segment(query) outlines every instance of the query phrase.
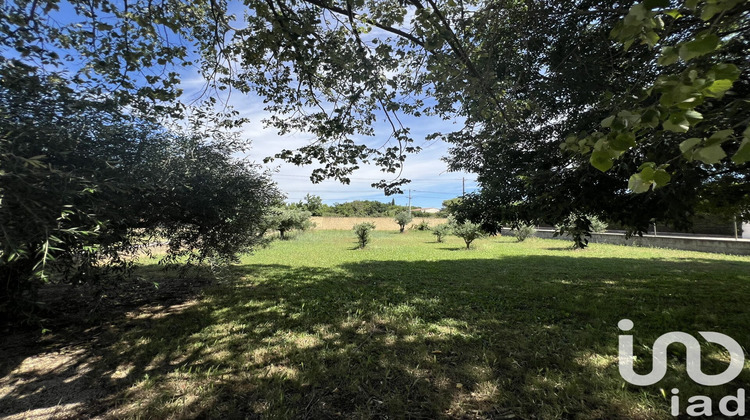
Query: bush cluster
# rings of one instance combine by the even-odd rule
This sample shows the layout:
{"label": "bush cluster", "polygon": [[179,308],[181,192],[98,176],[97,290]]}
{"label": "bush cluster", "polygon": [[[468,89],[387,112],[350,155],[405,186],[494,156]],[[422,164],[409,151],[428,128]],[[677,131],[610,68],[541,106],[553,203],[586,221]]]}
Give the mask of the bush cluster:
{"label": "bush cluster", "polygon": [[238,254],[265,242],[265,217],[271,206],[282,198],[274,183],[255,167],[232,157],[236,150],[234,136],[218,129],[211,129],[201,121],[194,121],[187,132],[172,130],[154,122],[136,118],[116,104],[75,91],[60,79],[41,76],[19,64],[12,66],[3,61],[0,65],[0,165],[0,280],[0,313],[17,314],[36,301],[34,295],[40,285],[51,281],[81,284],[128,271],[132,253],[157,238],[166,242],[166,263],[220,263],[235,260]]}
{"label": "bush cluster", "polygon": [[353,229],[358,239],[359,248],[361,249],[365,248],[367,244],[371,241],[371,233],[375,228],[375,224],[371,222],[364,222],[359,224],[354,225]]}
{"label": "bush cluster", "polygon": [[396,222],[399,226],[400,232],[403,233],[406,225],[412,221],[413,219],[410,213],[406,211],[404,211],[397,214],[396,213],[395,220]]}
{"label": "bush cluster", "polygon": [[536,229],[533,225],[529,224],[521,224],[513,230],[513,234],[518,242],[524,242],[527,238],[532,236],[536,233]]}
{"label": "bush cluster", "polygon": [[437,242],[442,243],[445,237],[451,234],[452,230],[452,226],[446,223],[442,223],[432,228],[432,234],[436,236]]}

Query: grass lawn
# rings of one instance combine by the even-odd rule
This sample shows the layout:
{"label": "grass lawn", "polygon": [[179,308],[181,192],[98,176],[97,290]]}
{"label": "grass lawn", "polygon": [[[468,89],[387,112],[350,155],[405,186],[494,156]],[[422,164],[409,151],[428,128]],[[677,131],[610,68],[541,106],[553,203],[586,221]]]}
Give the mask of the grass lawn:
{"label": "grass lawn", "polygon": [[[677,251],[592,244],[586,251],[572,251],[564,241],[531,239],[519,244],[507,236],[478,240],[470,251],[458,237],[439,244],[429,232],[375,232],[371,247],[357,251],[353,231],[317,231],[275,244],[246,258],[193,302],[153,311],[137,312],[107,331],[92,351],[91,368],[103,393],[87,414],[132,418],[199,417],[234,418],[502,418],[669,419],[670,389],[679,388],[683,414],[689,397],[697,394],[713,396],[715,411],[720,397],[750,388],[750,363],[739,377],[724,387],[702,387],[692,382],[685,372],[685,348],[670,345],[668,376],[655,385],[643,388],[627,384],[617,372],[618,320],[632,319],[638,372],[650,372],[651,347],[656,337],[671,331],[716,331],[729,335],[745,347],[750,345],[750,258]],[[703,343],[703,372],[723,372],[728,357],[719,347]],[[143,265],[143,276],[163,275],[154,267]]]}

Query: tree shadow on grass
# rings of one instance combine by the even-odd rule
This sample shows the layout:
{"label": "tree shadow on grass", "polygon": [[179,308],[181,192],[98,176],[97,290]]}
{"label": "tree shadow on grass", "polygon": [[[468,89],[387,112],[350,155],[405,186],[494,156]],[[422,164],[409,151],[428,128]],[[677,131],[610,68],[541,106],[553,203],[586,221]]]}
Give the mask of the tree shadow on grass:
{"label": "tree shadow on grass", "polygon": [[551,251],[563,251],[567,252],[574,251],[585,251],[585,249],[583,250],[580,249],[576,249],[572,243],[571,245],[565,246],[547,247],[543,248],[543,249]]}
{"label": "tree shadow on grass", "polygon": [[[57,373],[75,378],[70,383],[102,390],[93,404],[86,395],[71,395],[70,402],[84,402],[73,412],[77,415],[164,417],[403,418],[500,418],[512,415],[521,418],[670,418],[658,388],[678,387],[683,395],[726,395],[750,384],[747,371],[727,387],[697,390],[682,373],[673,371],[653,388],[626,387],[617,370],[617,320],[627,317],[633,320],[639,359],[649,360],[647,349],[659,335],[672,330],[724,332],[747,347],[750,316],[743,308],[750,295],[750,263],[689,259],[682,262],[609,258],[576,258],[560,256],[521,256],[498,259],[458,259],[435,261],[364,261],[327,268],[251,264],[234,268],[237,282],[205,290],[202,302],[159,311],[141,310],[115,324],[81,355],[89,372],[78,379],[74,366]],[[25,384],[0,397],[0,414],[19,414],[27,399],[39,392],[49,374],[25,376]],[[712,358],[704,359],[704,371],[721,371],[723,365]],[[3,379],[10,383],[20,380],[12,371]],[[675,355],[685,362],[678,348]]]}

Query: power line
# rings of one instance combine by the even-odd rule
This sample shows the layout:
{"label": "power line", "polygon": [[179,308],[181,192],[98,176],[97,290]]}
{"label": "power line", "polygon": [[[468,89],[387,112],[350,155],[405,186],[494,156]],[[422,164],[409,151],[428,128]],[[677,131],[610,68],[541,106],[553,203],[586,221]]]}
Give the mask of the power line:
{"label": "power line", "polygon": [[355,194],[360,193],[363,194],[376,194],[380,191],[376,189],[368,190],[357,191],[345,190],[346,191],[338,190],[311,190],[284,190],[284,192],[299,193],[308,193],[312,194],[321,193],[332,193]]}
{"label": "power line", "polygon": [[[376,189],[370,190],[316,190],[309,189],[305,190],[284,190],[284,192],[291,193],[308,193],[312,194],[321,193],[331,193],[354,194],[376,194],[381,191]],[[416,190],[409,190],[413,193],[417,193],[437,195],[458,195],[458,192],[438,191]],[[469,190],[468,192],[474,192]],[[407,195],[402,193],[401,195]]]}
{"label": "power line", "polygon": [[454,195],[457,193],[442,191],[436,191],[416,190],[412,190],[412,192],[425,193],[430,194],[449,195]]}
{"label": "power line", "polygon": [[409,190],[408,201],[409,212],[409,216],[411,217],[412,209],[411,201],[412,199],[411,190]]}
{"label": "power line", "polygon": [[[460,181],[466,178],[445,178],[441,177],[425,178],[413,178],[405,177],[413,181],[450,181],[448,180],[456,181]],[[271,174],[272,177],[285,178],[310,179],[310,176],[299,175],[275,174]],[[350,180],[377,182],[381,181],[382,179],[373,178],[369,178],[349,177]],[[465,180],[471,182],[476,182],[476,180]]]}
{"label": "power line", "polygon": [[[379,195],[381,191],[376,189],[370,190],[313,190],[308,189],[304,190],[282,190],[286,193],[304,193],[308,194],[329,193],[334,193],[350,195],[355,194]],[[410,189],[410,193],[419,193],[418,196],[456,196],[460,195],[457,190],[456,192],[448,191],[438,191],[416,190]],[[474,192],[478,189],[468,189],[464,192]],[[403,193],[398,195],[408,196],[408,193]]]}

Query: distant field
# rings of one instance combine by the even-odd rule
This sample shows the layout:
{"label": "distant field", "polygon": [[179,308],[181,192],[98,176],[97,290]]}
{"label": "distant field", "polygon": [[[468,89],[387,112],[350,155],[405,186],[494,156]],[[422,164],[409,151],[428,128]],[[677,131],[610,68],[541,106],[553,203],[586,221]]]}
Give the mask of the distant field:
{"label": "distant field", "polygon": [[[312,217],[312,221],[316,224],[315,230],[351,230],[354,225],[363,222],[372,222],[376,225],[376,230],[385,231],[396,230],[400,229],[394,219],[395,218],[385,217]],[[443,218],[414,218],[411,224],[407,225],[407,229],[417,223],[426,220],[431,227],[442,223],[447,223],[447,219]]]}

